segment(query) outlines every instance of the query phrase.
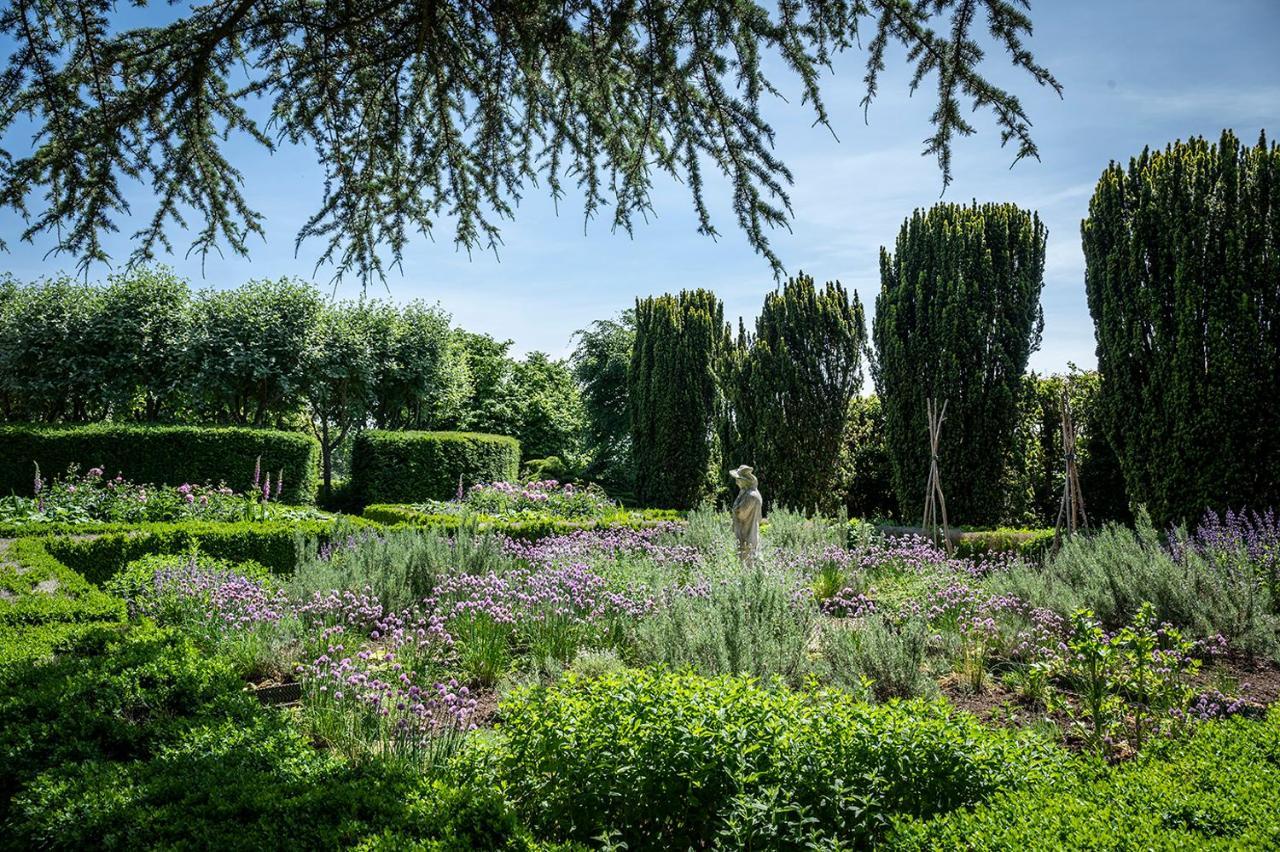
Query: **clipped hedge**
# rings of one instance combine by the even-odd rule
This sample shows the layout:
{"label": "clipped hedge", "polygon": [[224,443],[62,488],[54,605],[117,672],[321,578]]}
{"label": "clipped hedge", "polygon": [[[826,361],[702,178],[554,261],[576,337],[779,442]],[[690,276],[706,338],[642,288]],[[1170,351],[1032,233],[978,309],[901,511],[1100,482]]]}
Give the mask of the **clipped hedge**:
{"label": "clipped hedge", "polygon": [[954,554],[961,558],[988,554],[1013,552],[1027,559],[1041,560],[1051,551],[1054,537],[1054,529],[1002,529],[962,532]]}
{"label": "clipped hedge", "polygon": [[[1041,560],[1051,551],[1055,530],[1048,528],[1004,528],[985,530],[964,530],[952,527],[949,537],[955,549],[954,556],[961,558],[1011,552],[1028,559]],[[917,527],[883,526],[878,527],[879,532],[889,536],[917,535],[926,536],[926,531]],[[866,522],[856,519],[849,522],[847,540],[850,546],[857,544],[865,534]]]}
{"label": "clipped hedge", "polygon": [[365,507],[363,519],[387,525],[410,525],[450,531],[465,529],[495,532],[509,537],[529,540],[579,531],[622,528],[639,529],[682,520],[684,514],[675,510],[651,509],[620,511],[598,519],[576,520],[547,515],[527,516],[516,519],[503,519],[480,514],[443,514],[423,512],[411,505],[395,504],[376,504]]}
{"label": "clipped hedge", "polygon": [[520,446],[515,438],[477,433],[449,432],[393,432],[373,430],[360,433],[353,442],[351,470],[352,498],[361,506],[376,503],[412,503],[427,500],[447,500],[457,495],[460,477],[465,487],[480,482],[515,480],[519,474]]}
{"label": "clipped hedge", "polygon": [[49,554],[41,541],[27,540],[0,546],[0,666],[44,657],[73,641],[87,630],[105,624],[122,622],[126,616],[126,602],[103,592]]}
{"label": "clipped hedge", "polygon": [[[43,540],[44,545],[53,556],[92,582],[104,582],[138,558],[152,554],[183,553],[197,546],[202,553],[231,562],[256,562],[277,573],[291,573],[297,564],[297,548],[304,539],[326,543],[336,526],[333,521],[280,521],[222,523],[214,522],[187,522],[137,525],[129,530],[87,537],[52,537]],[[351,524],[369,525],[360,519],[349,519],[342,527],[349,533]]]}
{"label": "clipped hedge", "polygon": [[261,457],[263,473],[284,471],[285,485],[281,500],[290,503],[312,502],[317,486],[319,446],[313,437],[300,433],[250,428],[96,424],[81,426],[48,426],[16,425],[0,426],[0,494],[31,495],[35,462],[46,477],[62,475],[71,464],[79,465],[82,471],[98,465],[109,475],[120,473],[133,482],[175,485],[185,482],[217,484],[221,481],[240,491],[249,485],[256,459]]}

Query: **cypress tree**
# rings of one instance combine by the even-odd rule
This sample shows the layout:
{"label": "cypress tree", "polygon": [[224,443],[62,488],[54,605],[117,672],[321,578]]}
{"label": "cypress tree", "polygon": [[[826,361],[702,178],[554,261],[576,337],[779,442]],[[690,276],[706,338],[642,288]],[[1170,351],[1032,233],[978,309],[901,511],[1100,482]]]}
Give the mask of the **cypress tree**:
{"label": "cypress tree", "polygon": [[1113,162],[1101,177],[1082,226],[1089,310],[1094,320],[1101,377],[1100,406],[1109,439],[1117,452],[1130,500],[1145,505],[1156,522],[1194,520],[1207,508],[1274,505],[1280,497],[1280,405],[1280,265],[1275,244],[1280,237],[1280,148],[1261,137],[1256,147],[1243,146],[1230,131],[1224,131],[1217,146],[1197,138],[1131,159],[1127,169]]}
{"label": "cypress tree", "polygon": [[1038,347],[1044,319],[1038,300],[1042,289],[1046,230],[1036,214],[1009,204],[974,204],[970,205],[940,204],[927,211],[917,210],[901,227],[893,254],[881,249],[881,290],[877,298],[873,332],[876,354],[871,370],[882,404],[894,489],[904,518],[919,517],[930,460],[927,439],[926,398],[949,401],[940,454],[940,470],[951,517],[969,525],[997,523],[1006,510],[1001,481],[1017,427],[1022,380],[1031,353]]}
{"label": "cypress tree", "polygon": [[718,403],[717,366],[730,340],[720,300],[711,291],[695,290],[637,300],[634,344],[628,382],[637,499],[647,505],[681,509],[695,508],[719,483],[712,468],[719,462],[714,433],[714,419]]}
{"label": "cypress tree", "polygon": [[753,464],[772,504],[807,510],[830,510],[842,501],[836,490],[847,411],[862,382],[861,357],[866,345],[865,317],[861,303],[835,281],[818,290],[812,277],[802,274],[785,282],[782,288],[767,295],[752,337],[741,329],[727,371],[724,443],[728,462]]}

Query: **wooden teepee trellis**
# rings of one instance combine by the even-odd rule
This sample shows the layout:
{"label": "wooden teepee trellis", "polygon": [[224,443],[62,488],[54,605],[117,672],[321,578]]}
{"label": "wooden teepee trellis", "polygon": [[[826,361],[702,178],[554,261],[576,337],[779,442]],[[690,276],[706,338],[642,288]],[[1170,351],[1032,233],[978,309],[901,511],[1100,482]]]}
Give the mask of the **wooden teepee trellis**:
{"label": "wooden teepee trellis", "polygon": [[1061,426],[1065,464],[1064,487],[1059,511],[1055,525],[1054,550],[1058,549],[1064,536],[1073,536],[1082,528],[1088,531],[1088,522],[1083,495],[1080,484],[1076,452],[1076,433],[1069,398],[1069,387],[1063,389],[1060,401]]}
{"label": "wooden teepee trellis", "polygon": [[[922,528],[931,539],[945,547],[949,555],[952,550],[945,501],[940,479],[939,464],[940,431],[945,418],[947,403],[945,399],[939,411],[934,399],[930,397],[927,401],[928,424],[931,459],[923,513]],[[942,524],[939,527],[939,509]]]}

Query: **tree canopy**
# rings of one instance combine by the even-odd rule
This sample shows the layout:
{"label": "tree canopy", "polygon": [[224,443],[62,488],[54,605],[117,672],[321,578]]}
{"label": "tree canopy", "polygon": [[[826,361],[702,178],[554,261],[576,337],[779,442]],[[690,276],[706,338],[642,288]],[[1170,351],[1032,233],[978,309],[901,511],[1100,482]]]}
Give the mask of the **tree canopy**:
{"label": "tree canopy", "polygon": [[[770,5],[730,0],[604,0],[412,3],[383,0],[217,0],[182,9],[134,1],[168,22],[130,27],[139,15],[109,0],[2,0],[0,34],[16,45],[0,76],[0,138],[30,123],[35,133],[29,149],[0,151],[0,203],[25,217],[24,240],[52,234],[55,252],[74,256],[82,266],[110,259],[102,238],[136,211],[146,222],[134,235],[133,263],[171,249],[170,228],[192,228],[191,252],[248,251],[250,237],[264,235],[263,218],[251,203],[230,147],[233,137],[246,137],[269,151],[288,145],[311,148],[324,172],[323,200],[296,236],[322,242],[320,262],[367,279],[398,263],[410,238],[451,222],[456,243],[468,250],[498,246],[501,226],[532,187],[560,199],[572,184],[583,198],[585,219],[603,215],[625,232],[651,211],[655,176],[666,175],[686,186],[703,234],[716,236],[704,173],[720,172],[730,186],[733,214],[751,244],[779,273],[782,264],[769,246],[769,231],[789,222],[791,172],[773,151],[775,132],[762,115],[762,99],[797,84],[816,124],[829,124],[820,80],[839,52],[866,42],[864,110],[875,100],[891,46],[900,45],[912,70],[911,90],[936,77],[933,131],[923,145],[949,181],[952,140],[975,131],[961,104],[990,112],[1017,159],[1037,155],[1020,99],[982,73],[985,38],[1042,87],[1061,88],[1027,48],[1029,0],[786,0]],[[130,203],[132,183],[155,194],[149,211]]]}

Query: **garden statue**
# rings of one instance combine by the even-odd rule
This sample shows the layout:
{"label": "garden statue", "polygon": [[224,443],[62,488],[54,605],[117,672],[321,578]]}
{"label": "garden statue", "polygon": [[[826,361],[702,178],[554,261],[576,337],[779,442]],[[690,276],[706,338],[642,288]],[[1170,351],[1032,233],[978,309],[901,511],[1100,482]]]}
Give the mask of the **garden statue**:
{"label": "garden statue", "polygon": [[762,512],[762,498],[758,489],[758,481],[750,466],[744,465],[728,472],[739,487],[739,493],[732,506],[733,528],[738,544],[739,559],[747,563],[753,561],[759,549],[759,528]]}

